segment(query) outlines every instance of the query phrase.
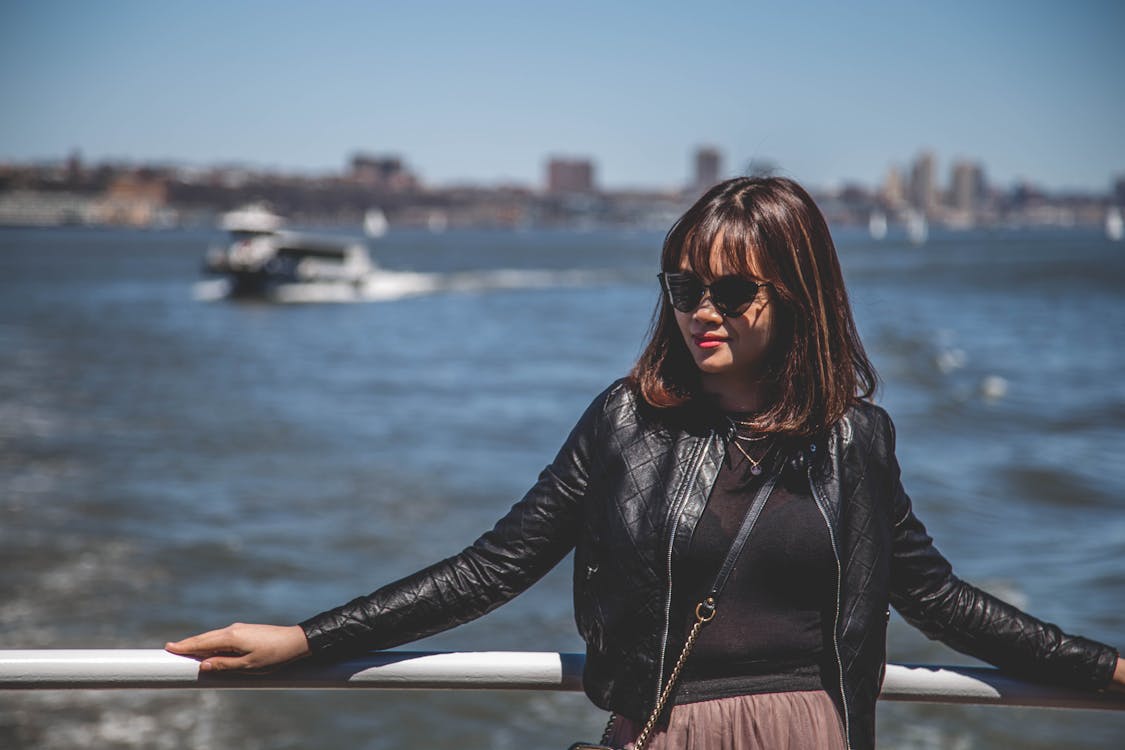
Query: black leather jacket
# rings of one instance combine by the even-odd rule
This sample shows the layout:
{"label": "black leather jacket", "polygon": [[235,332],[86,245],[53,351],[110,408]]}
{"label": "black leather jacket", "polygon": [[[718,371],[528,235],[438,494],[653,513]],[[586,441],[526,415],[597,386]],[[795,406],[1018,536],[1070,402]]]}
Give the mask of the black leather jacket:
{"label": "black leather jacket", "polygon": [[[528,493],[489,531],[461,553],[301,624],[314,654],[340,656],[403,644],[481,616],[522,592],[575,548],[574,599],[577,626],[588,647],[583,687],[594,704],[639,720],[648,715],[679,651],[679,632],[669,627],[672,561],[687,547],[723,459],[726,442],[722,420],[695,411],[646,408],[625,380],[616,382],[591,404],[558,454]],[[958,579],[917,518],[899,480],[892,421],[881,408],[861,401],[822,439],[790,448],[786,470],[806,472],[819,510],[828,527],[838,566],[833,642],[825,645],[837,668],[835,700],[843,718],[851,749],[874,747],[875,707],[885,668],[885,636],[890,604],[928,636],[1021,676],[1094,689],[1110,683],[1118,653],[1108,646],[1067,634]]]}

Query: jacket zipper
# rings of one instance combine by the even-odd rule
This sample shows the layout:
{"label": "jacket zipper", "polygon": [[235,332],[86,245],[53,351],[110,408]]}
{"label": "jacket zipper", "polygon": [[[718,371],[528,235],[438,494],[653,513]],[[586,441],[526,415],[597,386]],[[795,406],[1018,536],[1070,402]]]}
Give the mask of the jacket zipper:
{"label": "jacket zipper", "polygon": [[662,691],[663,675],[668,637],[669,637],[672,596],[672,564],[674,539],[680,522],[680,513],[688,495],[689,489],[698,475],[704,456],[714,436],[713,430],[705,442],[698,447],[691,470],[685,479],[678,497],[673,504],[669,517],[672,521],[668,538],[668,549],[666,565],[667,586],[664,616],[664,626],[662,635],[653,706],[657,705]]}
{"label": "jacket zipper", "polygon": [[835,559],[837,577],[836,582],[835,612],[832,632],[834,653],[838,671],[841,700],[843,705],[843,717],[845,736],[845,745],[850,750],[850,721],[844,682],[844,676],[838,641],[838,628],[840,615],[842,584],[842,567],[835,534],[827,512],[827,505],[818,494],[811,467],[808,474],[810,488],[815,502],[826,524]]}

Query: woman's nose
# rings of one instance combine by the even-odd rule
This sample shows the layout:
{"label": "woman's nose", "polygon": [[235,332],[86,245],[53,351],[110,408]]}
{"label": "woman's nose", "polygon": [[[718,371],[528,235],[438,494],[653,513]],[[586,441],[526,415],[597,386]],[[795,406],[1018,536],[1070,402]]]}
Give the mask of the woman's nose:
{"label": "woman's nose", "polygon": [[722,316],[714,306],[711,297],[709,289],[704,295],[696,309],[693,313],[693,317],[700,321],[715,322],[722,322]]}

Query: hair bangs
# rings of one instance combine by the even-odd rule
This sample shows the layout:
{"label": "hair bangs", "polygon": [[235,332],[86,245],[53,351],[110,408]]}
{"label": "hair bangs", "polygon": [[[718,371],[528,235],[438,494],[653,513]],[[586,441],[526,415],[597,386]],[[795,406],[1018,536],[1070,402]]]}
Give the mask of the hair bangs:
{"label": "hair bangs", "polygon": [[743,212],[730,210],[727,206],[716,206],[699,218],[697,222],[688,226],[677,225],[668,233],[663,250],[662,270],[669,271],[690,270],[707,280],[726,275],[735,275],[758,280],[772,280],[772,266],[759,250],[756,227]]}

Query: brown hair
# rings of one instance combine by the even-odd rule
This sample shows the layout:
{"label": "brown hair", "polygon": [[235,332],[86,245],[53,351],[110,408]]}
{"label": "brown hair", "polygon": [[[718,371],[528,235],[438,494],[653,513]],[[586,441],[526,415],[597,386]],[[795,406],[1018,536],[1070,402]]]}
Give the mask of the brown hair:
{"label": "brown hair", "polygon": [[[757,430],[793,435],[814,435],[839,421],[856,398],[870,398],[878,383],[877,375],[866,355],[856,329],[832,238],[823,215],[807,192],[792,180],[777,177],[757,178],[742,177],[720,183],[703,195],[670,229],[663,244],[661,270],[675,271],[688,267],[705,276],[719,254],[727,271],[771,282],[774,327],[766,368],[772,394],[771,405],[755,420]],[[702,396],[700,373],[678,329],[671,307],[662,293],[651,324],[648,341],[630,376],[646,403],[661,409],[686,405]]]}

